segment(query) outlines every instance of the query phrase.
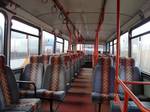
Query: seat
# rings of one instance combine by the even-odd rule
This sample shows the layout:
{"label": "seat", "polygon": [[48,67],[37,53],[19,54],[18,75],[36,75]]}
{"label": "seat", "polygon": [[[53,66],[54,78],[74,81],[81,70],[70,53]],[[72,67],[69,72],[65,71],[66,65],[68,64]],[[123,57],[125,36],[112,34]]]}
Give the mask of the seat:
{"label": "seat", "polygon": [[51,57],[51,65],[47,67],[46,71],[44,75],[42,87],[42,89],[46,89],[48,91],[45,94],[45,98],[51,91],[53,94],[50,101],[52,101],[52,102],[50,102],[51,107],[50,110],[53,111],[52,107],[53,107],[53,101],[54,101],[58,102],[58,105],[56,106],[56,110],[57,108],[58,107],[60,103],[64,101],[64,99],[66,92],[66,80],[65,82],[66,78],[65,73],[64,66],[62,66],[61,61],[61,56],[59,55],[55,55]]}
{"label": "seat", "polygon": [[40,99],[24,99],[20,98],[19,93],[19,92],[15,78],[15,77],[11,69],[9,68],[11,67],[6,66],[4,62],[5,59],[3,55],[0,55],[0,82],[1,80],[0,87],[0,111],[3,112],[19,112],[17,111],[26,112],[40,112],[41,108],[41,103]]}
{"label": "seat", "polygon": [[[138,67],[135,66],[135,62],[133,58],[124,58],[126,59],[122,59],[120,66],[120,78],[121,80],[130,81],[143,81],[142,78],[141,73]],[[130,90],[140,99],[138,100],[145,101],[150,101],[150,98],[145,96],[143,92],[144,90],[144,86],[142,85],[137,85],[139,86],[133,85],[127,85]],[[120,98],[123,99],[124,99],[124,97],[123,93],[124,93],[122,89],[121,88],[119,89],[120,93]]]}
{"label": "seat", "polygon": [[[133,58],[120,58],[120,79],[126,81],[142,81],[141,73],[139,69],[137,68],[139,67],[135,67],[135,62]],[[150,107],[150,102],[149,104],[150,99],[150,98],[149,98],[145,96],[144,97],[143,90],[143,85],[127,85],[128,87],[134,94],[135,95],[139,98],[146,107]],[[129,101],[128,104],[128,112],[141,112],[134,102],[133,101]],[[112,112],[121,112],[121,111],[118,105],[117,105],[112,101],[110,101],[111,111]],[[124,100],[124,92],[122,88],[121,87],[120,85],[119,90],[119,95],[121,100]],[[131,100],[130,98],[129,100]]]}
{"label": "seat", "polygon": [[[128,104],[128,111],[126,112],[141,112],[141,111],[133,101],[129,101]],[[115,105],[114,101],[110,101],[110,112],[121,112],[121,111],[120,107],[116,104]],[[142,102],[143,104],[146,108],[150,108],[150,103],[148,102]],[[122,102],[123,104],[123,101]]]}
{"label": "seat", "polygon": [[[40,56],[36,55],[32,56],[30,58],[30,64],[27,64],[24,69],[22,74],[20,76],[20,80],[23,81],[30,81],[34,83],[35,83],[36,89],[36,95],[35,97],[33,85],[20,84],[19,86],[20,88],[20,94],[22,98],[27,97],[32,98],[37,97],[41,97],[42,95],[42,94],[46,91],[42,89],[42,86],[44,74],[44,65],[42,63],[38,63],[40,62]],[[51,94],[50,95],[51,97]]]}
{"label": "seat", "polygon": [[114,68],[116,65],[116,56],[112,55],[110,56],[111,58],[111,63]]}
{"label": "seat", "polygon": [[74,70],[73,75],[73,79],[74,79],[77,72],[77,65],[76,54],[74,53],[72,54],[73,64]]}
{"label": "seat", "polygon": [[[25,69],[24,69],[23,73],[20,78],[20,80],[25,81],[31,81],[35,83],[36,87],[36,94],[34,94],[34,91],[32,85],[27,85],[21,84],[20,87],[20,93],[22,97],[27,97],[32,98],[36,97],[47,100],[50,102],[50,111],[53,111],[52,107],[53,105],[53,101],[63,101],[65,94],[65,92],[63,91],[57,91],[54,89],[50,89],[49,87],[51,84],[52,88],[55,88],[56,81],[58,84],[62,84],[61,87],[63,86],[65,89],[65,87],[61,82],[61,80],[65,81],[64,77],[64,73],[63,75],[58,73],[58,74],[55,73],[60,72],[60,68],[59,67],[58,68],[56,63],[54,63],[55,58],[51,58],[51,64],[53,65],[47,65],[45,72],[43,72],[44,70],[44,65],[41,63],[39,63],[39,56],[31,56],[30,60],[30,64],[26,65]],[[56,57],[58,56],[54,56],[52,57]],[[58,75],[58,77],[55,76]],[[61,66],[60,64],[59,66]],[[59,77],[60,76],[62,77]]]}
{"label": "seat", "polygon": [[[98,103],[100,105],[98,106],[101,107],[101,103],[106,100],[110,100],[114,98],[113,94],[114,92],[114,86],[115,72],[114,68],[111,66],[111,62],[110,57],[103,57],[101,58],[101,62],[98,66],[97,64],[95,70],[94,68],[93,77],[93,87],[92,96],[92,100],[94,103]],[[100,109],[99,107],[99,112],[100,110]]]}
{"label": "seat", "polygon": [[61,62],[64,67],[66,76],[66,79],[67,91],[69,87],[71,82],[71,73],[70,75],[71,71],[70,66],[69,56],[68,55],[65,55],[61,56]]}
{"label": "seat", "polygon": [[74,78],[74,66],[73,57],[71,53],[67,54],[69,55],[70,64],[71,70],[71,80],[75,79]]}
{"label": "seat", "polygon": [[38,57],[40,57],[40,62],[38,63],[42,63],[44,66],[44,71],[46,71],[47,66],[51,64],[51,56],[46,54],[44,54]]}
{"label": "seat", "polygon": [[65,84],[66,77],[65,74],[64,70],[65,72],[64,68],[61,63],[61,57],[58,55],[54,56],[52,56],[51,59],[51,71],[49,72],[50,69],[48,67],[47,69],[46,73],[45,71],[43,82],[44,82],[42,86],[42,88],[50,91],[53,91],[53,99],[59,101],[63,101],[65,96],[66,84],[65,86],[66,82]]}

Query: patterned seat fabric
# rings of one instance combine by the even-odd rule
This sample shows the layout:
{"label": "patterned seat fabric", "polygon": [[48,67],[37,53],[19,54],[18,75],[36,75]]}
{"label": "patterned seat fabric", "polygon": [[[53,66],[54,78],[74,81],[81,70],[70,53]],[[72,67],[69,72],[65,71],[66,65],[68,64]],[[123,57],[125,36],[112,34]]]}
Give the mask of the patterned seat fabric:
{"label": "patterned seat fabric", "polygon": [[51,72],[46,72],[44,76],[43,83],[44,81],[43,86],[43,87],[41,88],[46,89],[50,91],[53,91],[53,96],[54,100],[58,100],[63,101],[65,94],[65,90],[66,88],[65,83],[66,85],[65,81],[66,77],[65,76],[65,72],[64,68],[61,64],[61,57],[59,56],[53,56],[51,59]]}
{"label": "patterned seat fabric", "polygon": [[[120,79],[125,79],[125,62],[126,58],[124,57],[120,57],[120,66],[119,64],[120,67],[119,74],[121,74],[123,75],[120,75]],[[122,94],[123,92],[123,90],[121,86],[119,86],[119,94]]]}
{"label": "patterned seat fabric", "polygon": [[50,55],[43,54],[41,57],[40,62],[44,64],[50,64]]}
{"label": "patterned seat fabric", "polygon": [[114,88],[114,87],[115,71],[113,67],[111,67],[111,61],[109,57],[102,57],[101,60],[101,65],[96,66],[96,67],[93,73],[94,73],[93,76],[93,85],[92,100],[95,102],[99,102],[99,103],[103,100],[108,99],[108,100],[113,98]]}
{"label": "patterned seat fabric", "polygon": [[[24,69],[23,73],[20,77],[20,80],[25,81],[31,81],[35,83],[36,89],[36,96],[35,95],[34,89],[33,85],[20,84],[20,96],[23,98],[33,98],[35,97],[46,99],[52,99],[53,97],[53,92],[46,89],[43,89],[43,85],[44,81],[43,83],[44,73],[44,65],[41,63],[39,63],[41,60],[40,56],[31,56],[30,59],[30,64],[26,65],[25,69]],[[47,66],[45,72],[45,73],[50,72],[51,72],[51,68],[50,67],[52,66],[48,65]],[[47,62],[46,60],[45,62]]]}
{"label": "patterned seat fabric", "polygon": [[[20,77],[20,80],[25,81],[31,81],[35,83],[37,89],[40,89],[42,85],[43,71],[44,68],[42,63],[39,63],[40,59],[40,57],[38,56],[31,56],[30,59],[30,64],[26,65],[24,70]],[[24,90],[26,89],[27,90],[32,90],[34,89],[33,85],[30,85],[20,84],[20,88]]]}
{"label": "patterned seat fabric", "polygon": [[116,65],[116,56],[112,55],[111,58],[111,64],[114,68]]}
{"label": "patterned seat fabric", "polygon": [[40,111],[40,100],[38,99],[20,99],[19,96],[19,91],[17,87],[16,81],[13,73],[11,69],[7,66],[5,66],[4,61],[4,56],[0,55],[0,82],[1,80],[0,85],[0,111],[4,112],[7,111],[15,111],[32,112],[38,112],[39,109]]}
{"label": "patterned seat fabric", "polygon": [[68,54],[69,56],[70,65],[71,69],[71,81],[74,77],[74,63],[72,58],[72,54]]}
{"label": "patterned seat fabric", "polygon": [[40,64],[41,62],[44,66],[44,72],[45,72],[48,65],[51,65],[51,55],[48,55],[44,54],[40,56]]}
{"label": "patterned seat fabric", "polygon": [[[128,112],[141,112],[141,111],[133,101],[129,101],[128,104]],[[113,102],[115,101],[110,101],[110,112],[121,112],[121,110],[119,106],[115,103]],[[143,104],[146,108],[150,108],[150,103],[148,102],[142,102]],[[123,101],[122,102],[123,104]]]}
{"label": "patterned seat fabric", "polygon": [[80,60],[81,62],[80,57],[80,53],[77,52],[76,54],[77,62],[77,73],[81,72],[80,71],[81,64]]}
{"label": "patterned seat fabric", "polygon": [[[141,73],[140,72],[138,68],[136,67],[135,66],[135,62],[133,58],[126,58],[124,61],[123,65],[122,63],[120,70],[121,68],[120,73],[120,78],[121,80],[132,81],[142,81]],[[143,85],[137,85],[139,86],[133,85],[127,85],[128,87],[140,100],[145,101],[150,101],[150,98],[149,98],[145,96],[144,97],[143,90]],[[124,99],[124,95],[120,95],[121,99]],[[122,89],[118,90],[123,94],[124,93]]]}
{"label": "patterned seat fabric", "polygon": [[70,81],[71,77],[69,76],[71,76],[70,72],[71,74],[71,70],[69,64],[70,64],[69,60],[69,56],[67,55],[63,55],[65,56],[61,56],[61,61],[63,66],[64,66],[66,77],[66,81],[67,85],[70,84],[71,80]]}

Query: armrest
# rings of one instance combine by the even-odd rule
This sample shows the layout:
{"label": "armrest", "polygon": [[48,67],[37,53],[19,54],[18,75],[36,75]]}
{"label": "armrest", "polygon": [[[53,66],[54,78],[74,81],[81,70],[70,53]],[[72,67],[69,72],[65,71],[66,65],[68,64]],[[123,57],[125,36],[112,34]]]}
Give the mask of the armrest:
{"label": "armrest", "polygon": [[22,81],[18,80],[15,82],[20,84],[21,83],[28,84],[32,84],[34,88],[34,92],[36,97],[36,86],[34,82],[32,81]]}

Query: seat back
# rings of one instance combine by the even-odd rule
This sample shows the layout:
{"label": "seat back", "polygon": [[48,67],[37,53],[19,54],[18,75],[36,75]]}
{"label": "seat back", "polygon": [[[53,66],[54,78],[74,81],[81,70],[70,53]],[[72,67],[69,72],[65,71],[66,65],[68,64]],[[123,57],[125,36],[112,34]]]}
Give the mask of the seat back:
{"label": "seat back", "polygon": [[62,56],[61,60],[62,58],[62,65],[64,66],[66,74],[66,83],[70,83],[70,78],[71,80],[70,75],[71,70],[70,67],[69,63],[70,65],[69,56],[67,55],[63,55],[65,56]]}
{"label": "seat back", "polygon": [[69,57],[71,70],[71,79],[73,79],[74,75],[74,66],[72,54],[70,52]]}
{"label": "seat back", "polygon": [[[120,71],[120,76],[121,80],[130,81],[142,81],[142,79],[141,74],[138,68],[136,67],[135,66],[135,62],[133,58],[126,58],[124,62],[124,64],[122,64],[122,68],[120,69],[123,71]],[[127,85],[130,90],[136,95],[138,95],[142,94],[142,87],[143,89],[142,85],[134,86],[136,85]]]}
{"label": "seat back", "polygon": [[105,96],[109,95],[110,93],[114,93],[114,85],[115,73],[114,69],[111,65],[111,59],[108,57],[102,57],[101,60],[101,64],[97,66],[96,67],[94,72],[93,83],[93,92],[96,92],[104,95]]}
{"label": "seat back", "polygon": [[3,55],[0,55],[0,109],[4,109],[6,105],[7,106],[11,106],[10,105],[17,102],[19,98],[19,93],[16,82],[14,75],[12,71],[9,67],[5,66],[5,62],[4,61],[5,59]]}
{"label": "seat back", "polygon": [[[40,57],[38,56],[31,56],[30,59],[30,64],[27,64],[24,69],[24,70],[20,77],[20,80],[27,81],[33,81],[35,84],[38,90],[39,89],[40,89],[42,85],[43,73],[44,75],[43,70],[44,72],[44,67],[42,63],[38,63],[40,62]],[[20,84],[20,88],[25,89],[29,89],[33,90],[34,89],[33,85],[28,85]]]}
{"label": "seat back", "polygon": [[44,54],[40,56],[40,63],[42,63],[44,67],[44,72],[45,72],[47,68],[51,63],[51,55]]}
{"label": "seat back", "polygon": [[61,57],[59,56],[53,56],[51,59],[51,72],[48,73],[47,71],[46,74],[43,75],[45,75],[44,78],[43,88],[53,91],[61,91],[59,90],[64,91],[65,89],[65,75],[64,68],[61,64]]}
{"label": "seat back", "polygon": [[42,56],[41,54],[40,62],[44,64],[50,64],[50,55],[44,54]]}

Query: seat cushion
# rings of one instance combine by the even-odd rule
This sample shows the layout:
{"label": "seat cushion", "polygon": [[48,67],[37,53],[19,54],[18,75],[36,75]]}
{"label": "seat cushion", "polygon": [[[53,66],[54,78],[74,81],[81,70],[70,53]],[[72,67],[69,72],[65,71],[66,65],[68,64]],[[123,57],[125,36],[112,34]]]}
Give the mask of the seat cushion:
{"label": "seat cushion", "polygon": [[[150,101],[150,98],[144,95],[137,95],[137,98],[141,101]],[[119,94],[120,99],[123,100],[124,100],[124,94]],[[131,100],[130,98],[129,100]]]}
{"label": "seat cushion", "polygon": [[113,93],[110,93],[110,94],[106,96],[106,95],[95,92],[92,92],[92,101],[94,102],[98,102],[96,103],[103,101],[101,100],[106,99],[110,100],[114,99],[114,97]]}
{"label": "seat cushion", "polygon": [[18,104],[14,104],[8,107],[7,107],[3,110],[1,111],[8,112],[14,112],[12,111],[16,112],[15,111],[19,112],[17,111],[22,112],[39,112],[37,111],[41,110],[40,103],[41,105],[41,103],[40,99],[21,99],[16,103]]}
{"label": "seat cushion", "polygon": [[[65,96],[65,92],[63,91],[56,91],[52,92],[54,91],[49,91],[45,89],[40,89],[36,91],[37,95],[36,93],[37,96],[35,97],[46,99],[52,99],[56,100],[63,101]],[[34,91],[32,90],[20,90],[20,96],[23,98],[27,97],[30,98],[34,98],[35,96]]]}
{"label": "seat cushion", "polygon": [[32,90],[20,90],[20,97],[24,98],[28,97],[26,98],[32,98],[36,97],[41,98],[51,98],[53,96],[53,92],[51,91],[49,91],[45,89],[40,89],[36,90],[36,95],[35,97],[35,92]]}
{"label": "seat cushion", "polygon": [[[134,102],[133,101],[129,101],[128,104],[128,112],[141,112]],[[121,112],[120,107],[113,102],[115,101],[110,101],[110,105],[111,111],[109,112]],[[150,108],[150,102],[141,102],[143,103],[145,107]]]}

